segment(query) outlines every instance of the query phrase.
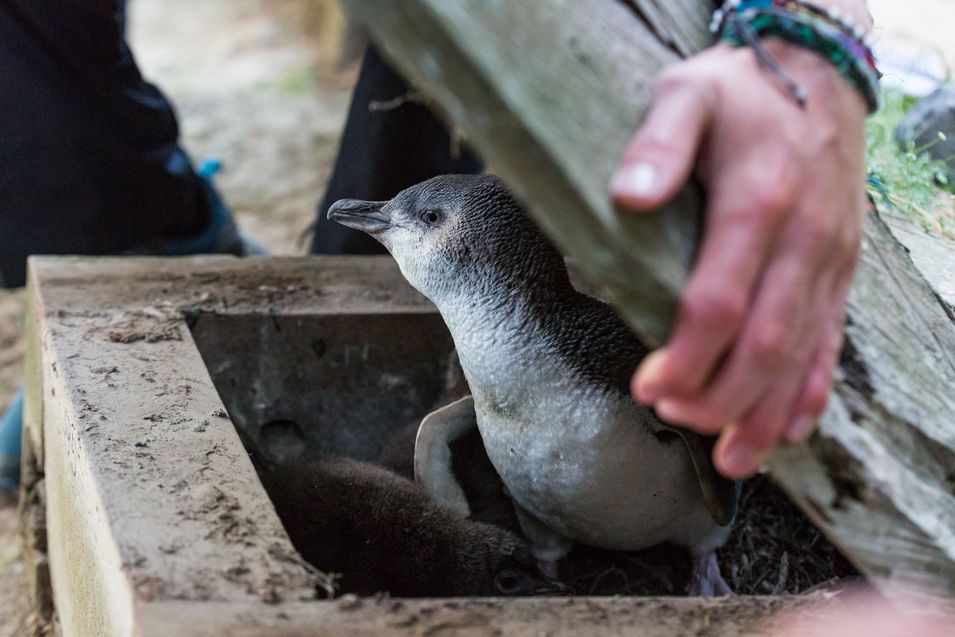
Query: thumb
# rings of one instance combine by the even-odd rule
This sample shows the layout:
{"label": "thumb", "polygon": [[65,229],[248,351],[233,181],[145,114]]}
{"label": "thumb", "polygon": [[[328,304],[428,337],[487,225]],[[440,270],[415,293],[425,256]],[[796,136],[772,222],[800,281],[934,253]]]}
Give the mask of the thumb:
{"label": "thumb", "polygon": [[698,149],[711,119],[711,98],[702,82],[683,80],[676,82],[664,80],[658,87],[656,97],[644,122],[631,141],[613,178],[610,187],[614,202],[625,209],[637,212],[647,212],[657,209],[672,198],[686,182],[694,168]]}

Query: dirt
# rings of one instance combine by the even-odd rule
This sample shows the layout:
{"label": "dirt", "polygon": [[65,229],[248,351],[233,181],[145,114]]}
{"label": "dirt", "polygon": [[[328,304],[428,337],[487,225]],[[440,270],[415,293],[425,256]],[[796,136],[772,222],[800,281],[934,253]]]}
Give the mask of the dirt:
{"label": "dirt", "polygon": [[179,328],[178,321],[174,319],[153,316],[135,315],[130,315],[113,325],[111,330],[107,332],[107,337],[111,342],[130,343],[141,341],[152,343],[170,340],[182,340],[182,334]]}
{"label": "dirt", "polygon": [[9,501],[0,501],[0,637],[20,637],[22,628],[28,625],[31,608],[26,588],[26,575],[24,565],[19,555],[18,532],[18,522],[15,506]]}

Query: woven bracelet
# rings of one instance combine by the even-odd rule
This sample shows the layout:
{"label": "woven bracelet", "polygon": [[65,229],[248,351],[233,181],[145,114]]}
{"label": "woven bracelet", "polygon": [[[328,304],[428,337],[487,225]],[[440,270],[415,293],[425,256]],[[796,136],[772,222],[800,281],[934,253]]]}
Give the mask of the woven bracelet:
{"label": "woven bracelet", "polygon": [[804,104],[808,97],[804,89],[790,79],[775,60],[760,43],[761,38],[776,37],[811,50],[825,57],[864,97],[870,113],[875,112],[879,106],[879,80],[881,76],[877,69],[874,57],[861,27],[852,23],[839,12],[800,0],[731,0],[715,13],[711,28],[724,41],[734,46],[752,45],[761,62],[780,78],[800,104]]}

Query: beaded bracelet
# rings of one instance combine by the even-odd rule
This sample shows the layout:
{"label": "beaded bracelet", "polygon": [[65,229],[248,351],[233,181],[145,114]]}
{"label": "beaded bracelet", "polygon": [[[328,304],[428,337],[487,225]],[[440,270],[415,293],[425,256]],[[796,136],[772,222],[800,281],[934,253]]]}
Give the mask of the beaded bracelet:
{"label": "beaded bracelet", "polygon": [[762,64],[769,68],[784,84],[799,104],[803,106],[808,98],[805,90],[787,76],[778,63],[762,45],[759,38],[776,37],[817,52],[831,62],[840,74],[861,92],[871,113],[877,110],[879,105],[879,74],[864,28],[853,23],[835,8],[825,8],[804,0],[729,0],[714,15],[711,30],[733,46],[751,45]]}

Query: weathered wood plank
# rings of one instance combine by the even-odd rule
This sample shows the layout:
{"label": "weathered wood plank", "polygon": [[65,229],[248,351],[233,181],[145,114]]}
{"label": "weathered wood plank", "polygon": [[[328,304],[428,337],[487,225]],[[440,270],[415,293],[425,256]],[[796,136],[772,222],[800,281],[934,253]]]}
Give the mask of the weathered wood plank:
{"label": "weathered wood plank", "polygon": [[[39,536],[29,552],[49,550],[58,627],[63,635],[166,637],[220,636],[277,637],[324,635],[433,635],[542,634],[740,637],[761,634],[760,626],[779,621],[780,614],[835,612],[843,605],[837,593],[774,597],[674,598],[579,597],[412,599],[342,597],[331,601],[317,601],[315,586],[327,587],[330,581],[302,562],[292,546],[231,423],[223,416],[224,405],[186,317],[205,317],[260,318],[265,332],[293,317],[296,324],[321,316],[435,316],[434,307],[406,283],[387,257],[332,257],[264,260],[209,257],[181,259],[86,259],[46,257],[32,260],[30,306],[35,322],[29,355],[38,374],[27,390],[42,409],[28,426],[44,428],[45,461],[28,483],[35,491],[42,477],[48,520],[30,528]],[[333,352],[325,360],[334,374],[350,374]],[[326,334],[332,351],[344,352],[342,335]]]}
{"label": "weathered wood plank", "polygon": [[169,601],[150,605],[143,610],[142,637],[202,637],[226,635],[230,637],[361,637],[371,636],[414,637],[449,635],[456,637],[485,637],[489,635],[572,635],[580,637],[757,637],[775,633],[784,618],[825,617],[844,611],[846,603],[835,593],[818,593],[800,596],[699,598],[647,598],[619,597],[404,599],[343,597],[339,601],[261,606],[255,609],[227,603],[201,603]]}
{"label": "weathered wood plank", "polygon": [[[627,140],[649,102],[651,77],[678,57],[670,48],[682,28],[688,35],[680,39],[685,54],[689,42],[705,42],[701,29],[710,6],[707,2],[635,2],[642,13],[613,0],[531,0],[519,3],[467,0],[350,0],[348,4],[399,68],[434,102],[527,202],[533,215],[562,249],[604,290],[628,321],[652,344],[664,339],[696,246],[701,199],[690,189],[657,216],[638,219],[616,215],[606,185]],[[866,221],[864,254],[850,302],[847,354],[819,434],[809,443],[778,452],[769,463],[774,476],[857,566],[886,591],[931,591],[955,596],[955,333],[951,317],[878,217]],[[652,14],[652,27],[640,18]]]}
{"label": "weathered wood plank", "polygon": [[708,13],[699,11],[699,4],[693,0],[623,0],[629,5],[633,7],[653,31],[661,42],[682,56],[686,57],[710,44],[711,37],[708,31]]}

